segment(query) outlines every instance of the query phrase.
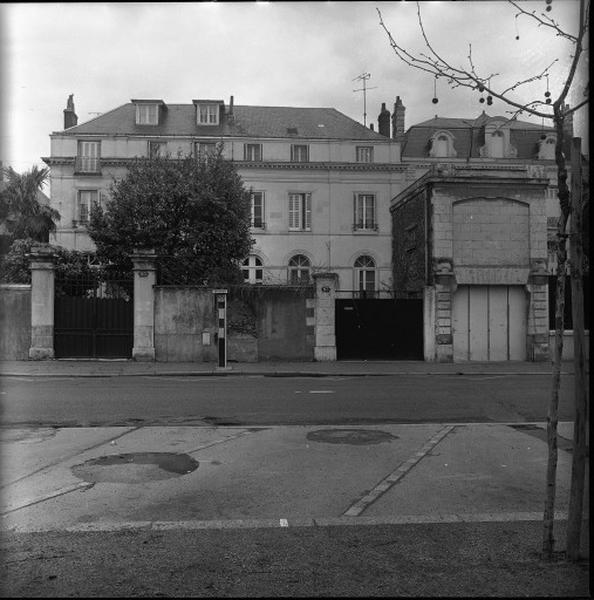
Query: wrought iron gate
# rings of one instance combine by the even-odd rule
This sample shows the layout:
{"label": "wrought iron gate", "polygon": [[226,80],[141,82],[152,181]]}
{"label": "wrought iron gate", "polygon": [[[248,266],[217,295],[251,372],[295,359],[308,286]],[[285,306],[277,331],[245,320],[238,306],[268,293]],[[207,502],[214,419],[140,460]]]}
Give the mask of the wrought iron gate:
{"label": "wrought iron gate", "polygon": [[421,299],[352,299],[336,299],[335,325],[337,352],[337,360],[356,359],[423,360],[423,308]]}
{"label": "wrought iron gate", "polygon": [[130,358],[132,353],[133,339],[133,281],[130,274],[115,276],[111,273],[108,278],[100,277],[72,280],[57,279],[54,315],[54,349],[56,358]]}

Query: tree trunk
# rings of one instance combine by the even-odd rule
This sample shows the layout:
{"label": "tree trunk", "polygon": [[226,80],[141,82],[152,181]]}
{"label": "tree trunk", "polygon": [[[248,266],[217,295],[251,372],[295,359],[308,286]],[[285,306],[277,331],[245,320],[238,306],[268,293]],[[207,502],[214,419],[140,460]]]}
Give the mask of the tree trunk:
{"label": "tree trunk", "polygon": [[565,281],[567,254],[566,245],[566,229],[569,211],[569,190],[567,186],[567,174],[565,157],[563,152],[564,132],[564,117],[563,110],[558,102],[554,104],[554,119],[557,136],[555,153],[558,175],[558,194],[561,212],[558,223],[556,251],[557,262],[556,277],[555,316],[555,337],[553,357],[551,394],[547,419],[547,433],[548,451],[544,513],[543,518],[543,557],[548,560],[552,559],[554,548],[554,515],[556,488],[556,478],[558,455],[557,435],[559,394],[563,345],[565,297]]}
{"label": "tree trunk", "polygon": [[574,342],[574,385],[575,417],[574,421],[572,470],[568,517],[567,540],[567,559],[574,561],[579,560],[587,451],[586,441],[587,425],[587,385],[585,369],[584,308],[582,227],[582,182],[581,159],[581,138],[572,138],[572,145],[571,216],[570,233],[570,266],[572,301],[573,338]]}

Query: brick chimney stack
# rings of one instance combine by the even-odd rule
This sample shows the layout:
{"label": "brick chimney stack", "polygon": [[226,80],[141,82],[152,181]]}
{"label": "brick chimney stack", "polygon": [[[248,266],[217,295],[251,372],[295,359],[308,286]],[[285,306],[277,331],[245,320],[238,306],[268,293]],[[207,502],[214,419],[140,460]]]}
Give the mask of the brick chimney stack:
{"label": "brick chimney stack", "polygon": [[381,109],[380,113],[378,117],[378,132],[379,134],[389,138],[390,136],[390,112],[386,108],[386,104],[382,103]]}
{"label": "brick chimney stack", "polygon": [[64,111],[64,129],[67,129],[77,125],[78,118],[75,112],[74,104],[73,99],[73,94],[70,94],[67,101],[67,106]]}
{"label": "brick chimney stack", "polygon": [[405,127],[405,108],[401,101],[400,96],[396,96],[396,101],[394,105],[394,110],[392,116],[392,138],[398,141],[402,141],[404,139]]}

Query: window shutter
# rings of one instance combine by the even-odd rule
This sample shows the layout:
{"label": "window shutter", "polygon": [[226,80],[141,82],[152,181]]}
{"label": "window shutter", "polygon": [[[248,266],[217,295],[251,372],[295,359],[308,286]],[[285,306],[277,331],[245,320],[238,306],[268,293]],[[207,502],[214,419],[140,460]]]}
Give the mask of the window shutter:
{"label": "window shutter", "polygon": [[299,229],[299,196],[296,194],[289,194],[289,229]]}
{"label": "window shutter", "polygon": [[304,213],[304,229],[309,230],[311,229],[311,194],[304,194],[304,202],[305,206]]}

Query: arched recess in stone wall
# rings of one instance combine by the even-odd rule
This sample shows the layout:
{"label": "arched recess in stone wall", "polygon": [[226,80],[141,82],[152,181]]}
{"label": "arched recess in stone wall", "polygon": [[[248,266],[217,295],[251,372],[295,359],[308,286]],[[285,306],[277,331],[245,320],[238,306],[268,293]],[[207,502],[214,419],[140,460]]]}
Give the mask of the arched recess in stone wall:
{"label": "arched recess in stone wall", "polygon": [[528,266],[530,262],[530,209],[528,203],[515,199],[500,197],[476,197],[453,202],[452,213],[453,258],[455,266],[481,266],[488,267],[511,266]]}

